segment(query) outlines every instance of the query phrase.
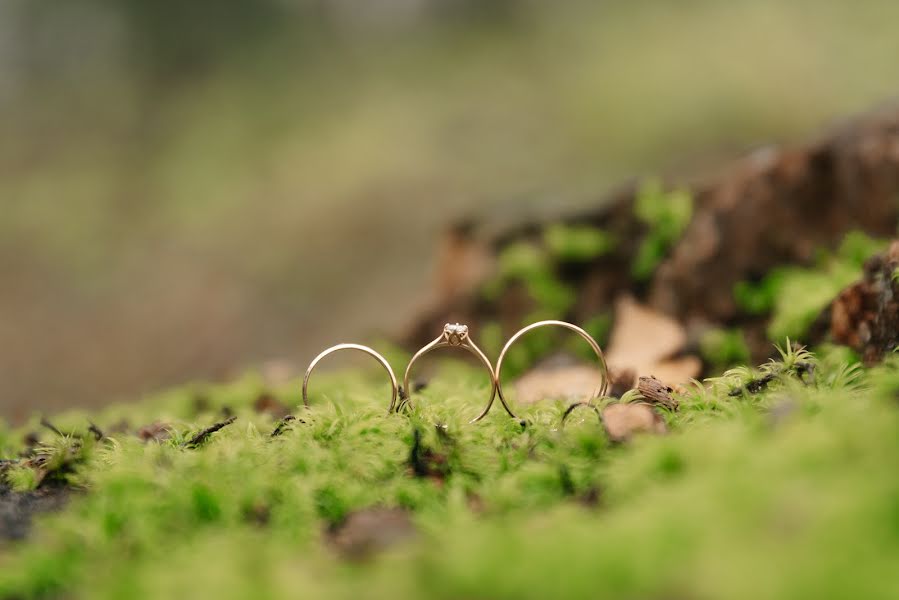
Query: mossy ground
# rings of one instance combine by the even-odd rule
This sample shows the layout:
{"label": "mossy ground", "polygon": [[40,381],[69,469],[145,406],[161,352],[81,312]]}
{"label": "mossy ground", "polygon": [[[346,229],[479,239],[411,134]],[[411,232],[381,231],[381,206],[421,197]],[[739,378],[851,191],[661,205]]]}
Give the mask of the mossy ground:
{"label": "mossy ground", "polygon": [[[79,489],[61,512],[40,516],[27,540],[0,547],[0,597],[414,598],[676,597],[681,598],[899,598],[899,360],[865,372],[831,350],[819,358],[792,353],[761,371],[738,369],[681,394],[679,411],[661,411],[671,433],[612,445],[591,410],[579,411],[561,428],[562,405],[535,406],[525,411],[525,426],[495,409],[482,424],[466,425],[464,416],[478,408],[486,393],[483,373],[465,365],[449,365],[419,396],[412,414],[386,416],[387,395],[376,373],[351,372],[315,375],[312,409],[295,411],[298,419],[281,436],[271,437],[275,419],[252,409],[262,385],[254,376],[227,386],[179,390],[133,405],[116,406],[90,416],[110,438],[93,443],[87,432],[87,416],[73,413],[53,418],[59,430],[85,434],[75,446],[83,459],[65,478]],[[349,514],[369,507],[397,507],[407,511],[418,534],[360,561],[348,559],[328,540]],[[123,418],[133,426],[160,420],[172,425],[169,440],[142,442],[132,433],[110,433]],[[238,419],[193,450],[183,442],[219,418],[224,408]],[[0,433],[5,456],[15,455],[22,431]],[[296,383],[276,393],[287,405],[300,405]],[[30,485],[18,472],[16,485]]]}

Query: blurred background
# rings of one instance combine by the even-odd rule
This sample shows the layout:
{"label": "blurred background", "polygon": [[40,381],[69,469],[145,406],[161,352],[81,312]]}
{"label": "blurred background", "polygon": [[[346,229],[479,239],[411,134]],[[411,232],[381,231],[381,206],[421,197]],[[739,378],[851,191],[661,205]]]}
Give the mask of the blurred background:
{"label": "blurred background", "polygon": [[803,0],[539,2],[533,0],[227,0],[184,2],[169,0],[3,0],[0,4],[0,416],[16,420],[33,411],[127,399],[186,380],[226,377],[246,367],[277,360],[302,366],[324,345],[400,328],[429,295],[437,236],[447,223],[468,216],[518,217],[531,211],[568,211],[630,177],[709,170],[760,145],[802,138],[840,119],[892,99],[899,88],[899,4],[893,0],[834,2]]}

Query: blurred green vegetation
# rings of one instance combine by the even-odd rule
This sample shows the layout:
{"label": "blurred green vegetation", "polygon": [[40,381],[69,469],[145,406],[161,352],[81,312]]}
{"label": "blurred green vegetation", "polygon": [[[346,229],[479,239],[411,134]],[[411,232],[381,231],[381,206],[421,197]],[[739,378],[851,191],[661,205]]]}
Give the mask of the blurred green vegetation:
{"label": "blurred green vegetation", "polygon": [[[525,409],[525,426],[496,410],[480,425],[465,425],[466,415],[480,409],[489,392],[479,369],[452,363],[416,398],[409,415],[384,415],[388,399],[381,373],[356,371],[326,374],[317,379],[311,406],[280,436],[272,439],[273,418],[252,409],[264,383],[253,375],[231,385],[174,390],[134,405],[112,406],[96,414],[71,412],[53,419],[62,432],[86,435],[87,416],[108,432],[125,417],[137,424],[160,420],[172,428],[171,440],[143,443],[130,433],[111,433],[111,441],[75,443],[73,437],[52,439],[43,451],[49,456],[80,453],[64,479],[84,488],[60,513],[40,517],[30,540],[5,548],[0,559],[0,596],[95,598],[187,596],[283,598],[287,597],[492,598],[698,597],[719,598],[893,598],[899,591],[894,573],[899,554],[899,488],[894,467],[899,454],[899,363],[891,359],[880,367],[865,371],[835,348],[816,356],[792,349],[758,369],[739,368],[679,394],[679,411],[657,408],[671,434],[638,438],[627,444],[612,444],[592,411],[575,412],[562,428],[563,405],[551,403]],[[328,540],[350,514],[373,506],[404,509],[418,533],[365,561],[347,561]],[[182,443],[228,408],[239,419],[194,450]],[[14,455],[34,421],[18,431],[0,427],[4,455]],[[300,404],[297,381],[273,394],[291,407]],[[415,476],[411,458],[423,461],[429,476]],[[19,487],[31,485],[21,467],[12,478]],[[746,392],[747,383],[767,380],[759,393]]]}
{"label": "blurred green vegetation", "polygon": [[[522,318],[521,327],[536,321],[565,319],[577,298],[577,290],[561,277],[560,270],[566,266],[591,261],[608,253],[615,248],[616,241],[613,235],[597,227],[580,225],[573,226],[557,223],[546,226],[539,241],[515,241],[502,248],[498,255],[496,276],[484,284],[482,293],[487,300],[495,300],[511,286],[521,285],[535,307]],[[557,333],[546,329],[537,329],[529,333],[509,349],[504,363],[506,372],[511,377],[519,375],[557,348]],[[612,319],[608,310],[587,317],[582,327],[601,344],[605,342],[611,329]],[[485,349],[493,356],[498,356],[503,344],[502,330],[497,323],[487,323],[481,334]],[[566,351],[589,360],[595,360],[592,349],[579,338],[572,338],[565,346]]]}
{"label": "blurred green vegetation", "polygon": [[772,270],[757,283],[739,282],[734,288],[734,297],[740,307],[750,314],[771,314],[771,319],[768,328],[768,337],[773,340],[785,338],[801,339],[815,320],[842,289],[861,278],[865,261],[885,249],[887,242],[871,238],[860,232],[849,232],[835,252],[820,250],[816,264],[810,267],[780,267]]}
{"label": "blurred green vegetation", "polygon": [[543,236],[544,244],[552,257],[559,262],[566,263],[588,262],[606,254],[614,249],[616,242],[615,235],[595,227],[579,225],[554,224],[547,227]]}
{"label": "blurred green vegetation", "polygon": [[702,358],[711,368],[713,372],[721,372],[730,367],[748,363],[751,357],[749,349],[741,329],[737,328],[732,329],[714,328],[705,333],[700,340],[700,350]]}
{"label": "blurred green vegetation", "polygon": [[[580,205],[623,178],[705,167],[760,144],[792,139],[895,94],[899,80],[899,39],[894,33],[899,6],[891,0],[839,3],[764,0],[665,2],[426,1],[385,3],[278,0],[199,3],[87,0],[7,1],[0,8],[0,312],[7,316],[4,340],[15,356],[0,356],[0,396],[5,407],[52,406],[122,397],[193,376],[220,376],[243,364],[276,356],[307,357],[312,347],[371,326],[394,327],[418,298],[391,292],[423,288],[434,234],[452,215],[501,207],[513,214]],[[576,239],[561,252],[597,252],[597,239]]]}
{"label": "blurred green vegetation", "polygon": [[664,190],[660,181],[653,179],[644,182],[637,192],[634,209],[637,218],[647,226],[648,230],[640,244],[632,268],[633,275],[638,280],[646,280],[650,278],[658,265],[666,256],[668,251],[677,241],[692,218],[693,204],[692,197],[689,191],[681,189],[668,192]]}

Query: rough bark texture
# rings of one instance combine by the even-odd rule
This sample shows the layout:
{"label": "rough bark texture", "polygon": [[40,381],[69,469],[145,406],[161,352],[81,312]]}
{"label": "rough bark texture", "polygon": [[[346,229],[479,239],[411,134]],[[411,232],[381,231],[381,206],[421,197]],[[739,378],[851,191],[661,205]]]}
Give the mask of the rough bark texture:
{"label": "rough bark texture", "polygon": [[404,340],[416,347],[430,340],[445,322],[461,321],[474,326],[496,319],[507,333],[513,332],[533,307],[524,290],[511,285],[495,302],[486,302],[477,291],[498,251],[512,240],[536,239],[548,222],[594,225],[615,233],[620,242],[612,252],[588,263],[566,267],[560,276],[577,290],[579,299],[566,317],[579,322],[611,307],[621,290],[631,290],[651,308],[682,321],[692,341],[709,325],[743,326],[756,359],[771,349],[764,335],[764,321],[741,313],[734,300],[733,289],[736,282],[756,280],[778,265],[810,263],[817,248],[836,246],[847,231],[862,230],[876,236],[889,237],[895,233],[899,200],[899,106],[893,106],[854,120],[812,142],[794,147],[766,147],[745,157],[724,171],[700,181],[685,183],[694,196],[694,212],[690,224],[648,283],[637,283],[630,274],[634,255],[646,228],[633,214],[636,186],[630,185],[595,202],[595,208],[575,214],[528,220],[504,227],[486,223],[451,228],[451,243],[444,243],[438,278],[439,301],[412,320]]}
{"label": "rough bark texture", "polygon": [[672,395],[673,389],[654,377],[650,376],[643,376],[639,378],[638,389],[641,395],[648,403],[661,405],[672,410],[676,410],[678,406],[678,402]]}
{"label": "rough bark texture", "polygon": [[843,290],[824,313],[823,318],[829,322],[830,335],[834,341],[851,347],[860,353],[865,363],[872,364],[880,361],[888,353],[899,347],[899,276],[899,241],[894,241],[885,253],[871,258],[866,264],[864,279]]}

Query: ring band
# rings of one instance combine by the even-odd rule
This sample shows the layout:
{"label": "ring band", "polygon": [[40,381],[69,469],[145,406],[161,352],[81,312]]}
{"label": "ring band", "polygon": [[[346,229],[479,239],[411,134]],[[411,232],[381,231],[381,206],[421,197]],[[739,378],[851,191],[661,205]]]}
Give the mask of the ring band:
{"label": "ring band", "polygon": [[308,383],[311,373],[319,362],[328,355],[335,352],[343,350],[356,350],[367,354],[375,358],[384,368],[387,372],[389,376],[392,388],[392,395],[390,404],[388,410],[388,414],[394,411],[398,394],[398,389],[397,380],[394,372],[385,358],[380,354],[371,348],[363,345],[348,343],[336,345],[325,350],[313,359],[309,365],[305,373],[302,388],[303,403],[307,407],[309,406],[307,394]]}
{"label": "ring band", "polygon": [[469,422],[473,423],[481,420],[489,411],[497,392],[497,384],[492,363],[475,343],[471,340],[467,325],[455,324],[446,324],[441,335],[420,349],[411,359],[404,373],[403,386],[406,396],[404,401],[410,403],[411,391],[409,384],[411,370],[415,362],[424,355],[433,350],[445,347],[455,347],[464,349],[476,356],[487,369],[491,380],[491,396],[484,410],[476,417]]}
{"label": "ring band", "polygon": [[511,345],[522,336],[531,330],[546,326],[559,326],[573,331],[587,341],[599,361],[602,378],[602,384],[593,397],[601,397],[605,395],[609,386],[609,372],[602,351],[597,342],[582,328],[567,322],[555,320],[546,320],[533,323],[519,330],[507,341],[500,353],[495,370],[495,374],[498,396],[510,415],[514,416],[509,408],[503,393],[501,379],[501,371],[504,359]]}

